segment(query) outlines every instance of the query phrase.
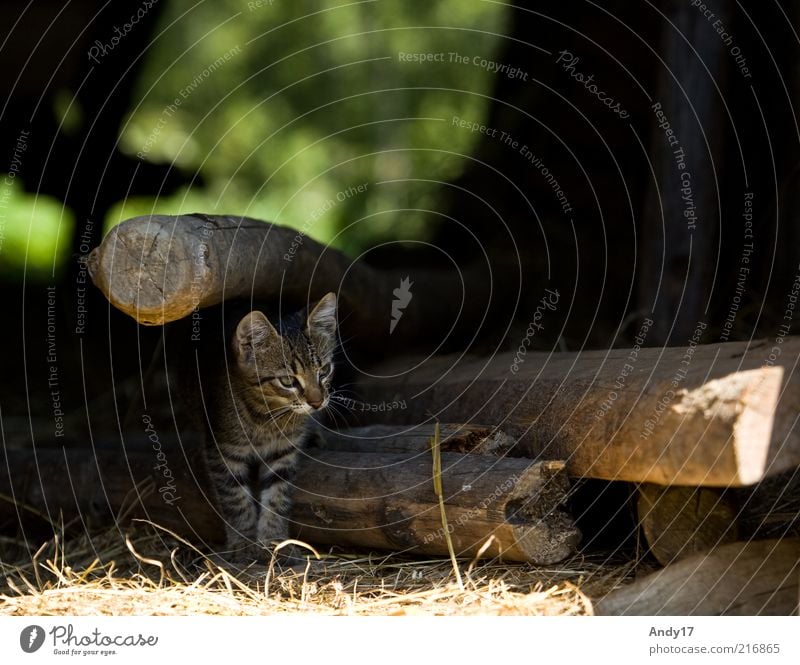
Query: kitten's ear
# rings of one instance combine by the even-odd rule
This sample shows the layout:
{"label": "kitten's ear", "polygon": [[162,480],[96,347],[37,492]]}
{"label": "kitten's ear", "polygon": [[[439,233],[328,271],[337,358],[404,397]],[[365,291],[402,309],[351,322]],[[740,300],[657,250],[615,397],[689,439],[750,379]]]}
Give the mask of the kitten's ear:
{"label": "kitten's ear", "polygon": [[309,334],[322,334],[331,337],[335,335],[337,324],[336,320],[337,300],[335,293],[331,292],[322,297],[310,312],[307,321],[307,327]]}
{"label": "kitten's ear", "polygon": [[234,347],[237,353],[240,358],[247,358],[252,355],[254,349],[264,344],[273,337],[278,338],[279,334],[263,313],[259,311],[252,311],[243,318],[237,326]]}

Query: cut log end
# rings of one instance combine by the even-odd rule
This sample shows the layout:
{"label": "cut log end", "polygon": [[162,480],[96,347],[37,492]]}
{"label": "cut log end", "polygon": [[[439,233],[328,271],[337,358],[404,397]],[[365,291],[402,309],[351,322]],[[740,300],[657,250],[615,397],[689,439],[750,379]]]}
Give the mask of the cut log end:
{"label": "cut log end", "polygon": [[695,554],[705,552],[722,544],[735,541],[737,537],[736,517],[738,512],[732,501],[720,490],[712,488],[668,487],[645,484],[640,487],[637,508],[640,523],[650,551],[663,566]]}
{"label": "cut log end", "polygon": [[[519,552],[519,559],[544,564],[552,564],[563,560],[574,553],[582,536],[571,519],[561,508],[568,489],[568,484],[564,462],[549,461],[540,463],[521,474],[509,495],[505,508],[505,519],[513,528],[513,549]],[[498,551],[500,558],[512,558],[509,551]]]}
{"label": "cut log end", "polygon": [[[522,554],[518,560],[532,562],[542,565],[549,565],[557,563],[574,554],[581,539],[581,534],[569,517],[561,511],[553,511],[537,524],[521,526],[513,526],[515,541],[515,549],[519,550]],[[499,557],[510,560],[515,560],[504,552],[499,552]]]}
{"label": "cut log end", "polygon": [[158,325],[187,316],[198,306],[204,295],[204,287],[209,278],[208,255],[202,244],[186,242],[186,233],[195,233],[202,220],[198,219],[192,224],[175,224],[175,218],[153,217],[131,219],[113,228],[101,246],[92,250],[88,260],[88,269],[95,284],[114,306],[144,325]]}

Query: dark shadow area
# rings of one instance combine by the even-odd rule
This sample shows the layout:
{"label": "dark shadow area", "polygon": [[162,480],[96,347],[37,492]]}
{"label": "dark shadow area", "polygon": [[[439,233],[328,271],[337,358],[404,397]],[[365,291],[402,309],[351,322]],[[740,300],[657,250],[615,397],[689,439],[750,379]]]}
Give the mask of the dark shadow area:
{"label": "dark shadow area", "polygon": [[[230,352],[233,327],[217,304],[164,327],[142,325],[110,304],[92,282],[86,258],[121,221],[138,216],[202,214],[250,218],[289,227],[299,253],[310,238],[343,254],[319,262],[355,261],[357,269],[314,273],[342,277],[329,285],[300,280],[277,260],[269,279],[290,281],[291,302],[270,302],[272,309],[300,308],[328,291],[342,292],[334,388],[345,406],[320,418],[326,427],[447,423],[517,428],[511,456],[565,460],[576,437],[629,435],[636,458],[642,427],[682,427],[680,396],[744,370],[782,369],[775,391],[771,458],[787,476],[737,501],[755,508],[740,515],[747,538],[796,534],[794,458],[775,446],[796,449],[797,353],[790,353],[800,290],[800,38],[800,2],[718,2],[711,17],[686,0],[541,2],[522,5],[483,2],[310,4],[219,2],[71,3],[6,2],[0,43],[0,284],[5,319],[0,326],[0,419],[6,478],[31,497],[30,528],[8,496],[0,496],[0,531],[37,540],[66,517],[73,534],[125,516],[152,517],[162,505],[137,495],[153,454],[180,460],[180,482],[205,497],[197,431],[186,435],[185,410],[201,409],[166,380],[166,360],[187,365]],[[567,506],[584,537],[581,554],[655,564],[641,543],[634,506],[637,478],[628,482],[575,478]],[[209,267],[225,277],[226,307],[248,312],[260,287],[225,260]],[[190,526],[202,548],[220,528],[211,508],[195,522],[179,505],[165,523]],[[665,362],[680,370],[684,347],[695,348],[660,417],[652,420],[668,381]],[[607,418],[604,404],[622,375],[630,411]],[[705,344],[753,341],[742,364]],[[48,483],[67,496],[64,506],[40,507]],[[518,350],[548,353],[521,369],[508,361]],[[106,491],[107,479],[124,467],[130,485]],[[252,241],[222,256],[267,255]],[[699,440],[716,436],[714,415],[707,430],[690,430]],[[152,256],[121,241],[118,255]],[[199,345],[194,325],[202,319],[208,334]],[[151,275],[143,257],[139,281]],[[634,344],[643,356],[626,360]],[[452,494],[471,490],[466,480]]]}

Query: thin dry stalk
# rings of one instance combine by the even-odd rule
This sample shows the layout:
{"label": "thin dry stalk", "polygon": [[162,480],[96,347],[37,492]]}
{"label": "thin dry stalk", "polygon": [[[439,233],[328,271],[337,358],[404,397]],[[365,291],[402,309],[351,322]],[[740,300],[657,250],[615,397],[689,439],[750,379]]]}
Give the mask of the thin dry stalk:
{"label": "thin dry stalk", "polygon": [[[234,574],[214,564],[209,557],[157,525],[138,523],[127,535],[113,530],[66,539],[56,537],[14,562],[4,559],[0,548],[0,565],[6,578],[0,587],[0,615],[253,615],[295,613],[362,615],[466,615],[485,614],[562,615],[591,614],[592,608],[584,586],[612,588],[632,573],[629,566],[577,557],[554,568],[486,561],[474,562],[462,587],[452,581],[452,562],[446,558],[420,560],[397,556],[350,552],[341,554],[323,553],[302,571],[273,569],[271,579],[266,579],[267,568],[252,574]],[[17,552],[19,544],[16,540],[8,546]]]}

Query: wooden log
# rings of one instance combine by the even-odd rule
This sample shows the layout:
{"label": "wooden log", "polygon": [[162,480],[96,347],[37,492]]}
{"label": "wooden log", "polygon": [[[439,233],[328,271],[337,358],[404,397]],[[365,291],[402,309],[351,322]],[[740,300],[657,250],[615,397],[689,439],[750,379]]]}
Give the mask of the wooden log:
{"label": "wooden log", "polygon": [[607,595],[595,604],[597,614],[614,615],[656,616],[733,615],[740,616],[797,614],[800,573],[800,539],[792,539],[739,542],[723,545],[706,554],[696,555],[674,564]]}
{"label": "wooden log", "polygon": [[[0,499],[0,523],[42,526],[36,514],[55,524],[62,520],[86,528],[143,517],[202,544],[217,545],[224,536],[223,524],[209,500],[208,488],[197,451],[185,456],[180,449],[160,449],[156,451],[101,448],[40,449],[34,457],[29,450],[4,450],[5,464],[0,465],[0,497],[13,497],[17,504]],[[435,555],[447,555],[438,502],[432,488],[431,456],[409,458],[407,454],[375,454],[317,451],[304,457],[295,482],[293,522],[297,536],[314,543],[409,551]],[[474,557],[489,538],[495,536],[482,556],[541,563],[555,563],[573,552],[580,536],[568,515],[561,510],[569,484],[561,463],[442,453],[446,510],[457,555]]]}
{"label": "wooden log", "polygon": [[520,428],[519,454],[565,460],[571,476],[693,486],[743,486],[800,465],[800,433],[795,425],[800,406],[800,374],[793,368],[800,351],[800,338],[786,337],[779,342],[759,341],[667,348],[643,348],[573,353],[503,353],[489,359],[448,355],[427,360],[405,359],[375,367],[355,388],[375,403],[401,401],[407,408],[368,414],[372,422],[420,424],[437,419],[448,422],[479,422]]}
{"label": "wooden log", "polygon": [[[349,428],[341,431],[325,431],[317,445],[325,450],[371,453],[407,453],[411,455],[430,455],[429,442],[434,433],[434,425],[426,424],[419,426],[402,427],[382,425]],[[512,434],[513,428],[498,428],[482,425],[440,424],[441,451],[478,455],[514,455],[516,440]]]}
{"label": "wooden log", "polygon": [[[7,448],[0,457],[0,490],[0,523],[12,527],[15,523],[25,530],[37,531],[61,522],[87,529],[118,523],[123,526],[134,518],[151,520],[199,543],[224,541],[224,530],[217,514],[209,502],[200,456],[194,452],[188,459],[180,449],[164,449],[159,443],[149,449],[139,446],[129,450],[122,446],[84,447],[38,447],[36,451]],[[18,505],[8,501],[12,497]]]}
{"label": "wooden log", "polygon": [[[438,501],[433,489],[430,457],[409,457],[405,454],[369,454],[341,452],[327,454],[303,466],[301,488],[295,492],[295,519],[299,526],[298,536],[312,542],[445,555],[447,548]],[[442,452],[443,484],[447,518],[456,555],[462,557],[486,556],[544,564],[558,562],[573,553],[581,536],[562,508],[568,486],[561,462],[535,462],[519,459],[499,459]]]}
{"label": "wooden log", "polygon": [[[449,266],[434,270],[414,266],[406,270],[379,271],[336,250],[327,248],[293,229],[246,218],[195,214],[178,216],[155,215],[130,219],[113,228],[86,261],[93,281],[113,305],[144,325],[159,325],[189,316],[196,308],[205,308],[233,298],[280,301],[300,306],[333,290],[339,295],[339,318],[346,337],[357,334],[359,345],[387,349],[391,345],[423,338],[440,341],[463,330],[472,335],[486,316],[486,309],[502,300],[505,290],[492,280],[487,278],[486,267]],[[469,299],[413,296],[416,283],[428,294],[469,294]],[[412,282],[407,300],[396,293],[405,277]],[[405,301],[401,319],[393,314],[393,301]]]}
{"label": "wooden log", "polygon": [[[231,298],[276,297],[286,289],[293,295],[307,295],[311,275],[325,247],[302,235],[295,248],[302,246],[304,251],[288,254],[298,234],[293,230],[263,223],[253,219],[195,214],[180,216],[146,216],[127,220],[112,229],[100,245],[90,253],[87,265],[93,281],[114,306],[146,325],[159,325],[186,317],[196,309],[210,306]],[[328,284],[338,284],[350,262],[340,252],[330,252],[324,264]],[[308,294],[318,298],[323,292]]]}
{"label": "wooden log", "polygon": [[639,521],[650,551],[661,564],[666,565],[695,554],[707,551],[722,544],[735,541],[738,534],[736,522],[738,511],[729,495],[715,488],[663,487],[644,483],[639,489],[637,504]]}

